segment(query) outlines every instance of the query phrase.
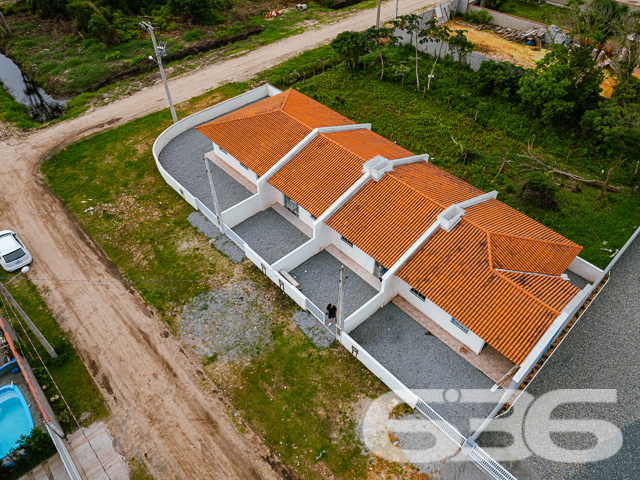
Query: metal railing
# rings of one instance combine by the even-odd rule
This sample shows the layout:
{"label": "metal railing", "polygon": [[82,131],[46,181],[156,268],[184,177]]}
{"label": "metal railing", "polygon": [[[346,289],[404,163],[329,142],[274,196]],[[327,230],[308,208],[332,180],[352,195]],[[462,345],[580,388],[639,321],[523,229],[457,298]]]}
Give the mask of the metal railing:
{"label": "metal railing", "polygon": [[475,445],[468,456],[488,475],[497,480],[518,480],[513,475],[481,448]]}
{"label": "metal railing", "polygon": [[325,313],[311,301],[307,299],[307,308],[311,314],[315,316],[318,320],[324,323],[325,319]]}
{"label": "metal railing", "polygon": [[416,405],[416,409],[430,420],[442,431],[454,441],[459,446],[463,446],[467,439],[454,427],[428,405],[419,399]]}

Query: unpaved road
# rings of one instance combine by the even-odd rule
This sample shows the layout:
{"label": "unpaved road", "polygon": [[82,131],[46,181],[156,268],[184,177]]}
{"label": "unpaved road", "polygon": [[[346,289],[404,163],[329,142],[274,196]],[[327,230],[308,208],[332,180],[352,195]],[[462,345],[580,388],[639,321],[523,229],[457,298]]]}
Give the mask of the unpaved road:
{"label": "unpaved road", "polygon": [[[87,235],[45,184],[38,165],[53,150],[87,136],[164,108],[166,101],[162,85],[156,85],[79,117],[27,135],[14,133],[0,142],[0,226],[20,232],[34,256],[32,275],[39,278],[71,279],[75,281],[52,281],[42,286],[51,290],[46,302],[65,328],[74,334],[73,341],[104,396],[112,413],[109,425],[112,434],[118,437],[126,457],[139,456],[156,479],[259,478],[279,478],[283,475],[279,466],[253,434],[241,435],[228,419],[226,407],[205,378],[196,360],[182,349],[179,339],[173,337],[137,296],[119,281],[123,278],[101,249]],[[342,31],[364,29],[375,21],[375,11],[365,10],[335,24],[326,25],[170,81],[174,101],[180,102],[227,82],[244,80],[305,50],[329,41]],[[401,14],[423,8],[429,3],[409,0],[402,4]],[[388,2],[383,7],[383,19],[393,18],[396,2]]]}

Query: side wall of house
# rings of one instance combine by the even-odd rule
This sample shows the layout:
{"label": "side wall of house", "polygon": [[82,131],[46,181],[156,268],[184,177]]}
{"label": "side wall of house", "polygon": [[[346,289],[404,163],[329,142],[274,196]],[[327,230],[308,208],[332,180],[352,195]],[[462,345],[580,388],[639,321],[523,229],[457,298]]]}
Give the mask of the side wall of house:
{"label": "side wall of house", "polygon": [[411,292],[411,287],[405,282],[398,277],[394,277],[394,286],[402,297],[457,339],[463,343],[478,355],[486,343],[470,330],[466,333],[461,329],[451,322],[453,317],[428,299],[422,300]]}
{"label": "side wall of house", "polygon": [[355,245],[351,246],[342,240],[341,236],[339,233],[327,226],[327,228],[330,233],[330,242],[336,247],[368,272],[373,273],[375,264],[375,260]]}
{"label": "side wall of house", "polygon": [[247,178],[254,183],[258,180],[258,176],[252,171],[245,167],[236,159],[230,154],[217,145],[218,144],[213,143],[213,148],[216,155],[241,174]]}

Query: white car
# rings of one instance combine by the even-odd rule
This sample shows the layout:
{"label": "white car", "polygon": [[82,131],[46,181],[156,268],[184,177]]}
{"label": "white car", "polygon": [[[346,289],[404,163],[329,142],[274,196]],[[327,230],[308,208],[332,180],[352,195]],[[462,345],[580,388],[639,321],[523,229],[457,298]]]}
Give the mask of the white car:
{"label": "white car", "polygon": [[13,272],[31,263],[32,257],[22,242],[18,237],[16,233],[9,230],[0,231],[0,265],[8,272]]}

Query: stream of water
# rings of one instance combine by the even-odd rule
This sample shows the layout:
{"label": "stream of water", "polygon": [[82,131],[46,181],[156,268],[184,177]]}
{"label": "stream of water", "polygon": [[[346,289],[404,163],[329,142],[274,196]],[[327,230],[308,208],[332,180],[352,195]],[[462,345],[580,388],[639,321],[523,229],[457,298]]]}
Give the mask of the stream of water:
{"label": "stream of water", "polygon": [[12,96],[14,100],[26,106],[32,119],[38,122],[46,122],[62,115],[65,110],[65,102],[56,100],[46,93],[43,89],[33,82],[29,80],[15,63],[10,59],[0,53],[0,81],[8,93]]}

